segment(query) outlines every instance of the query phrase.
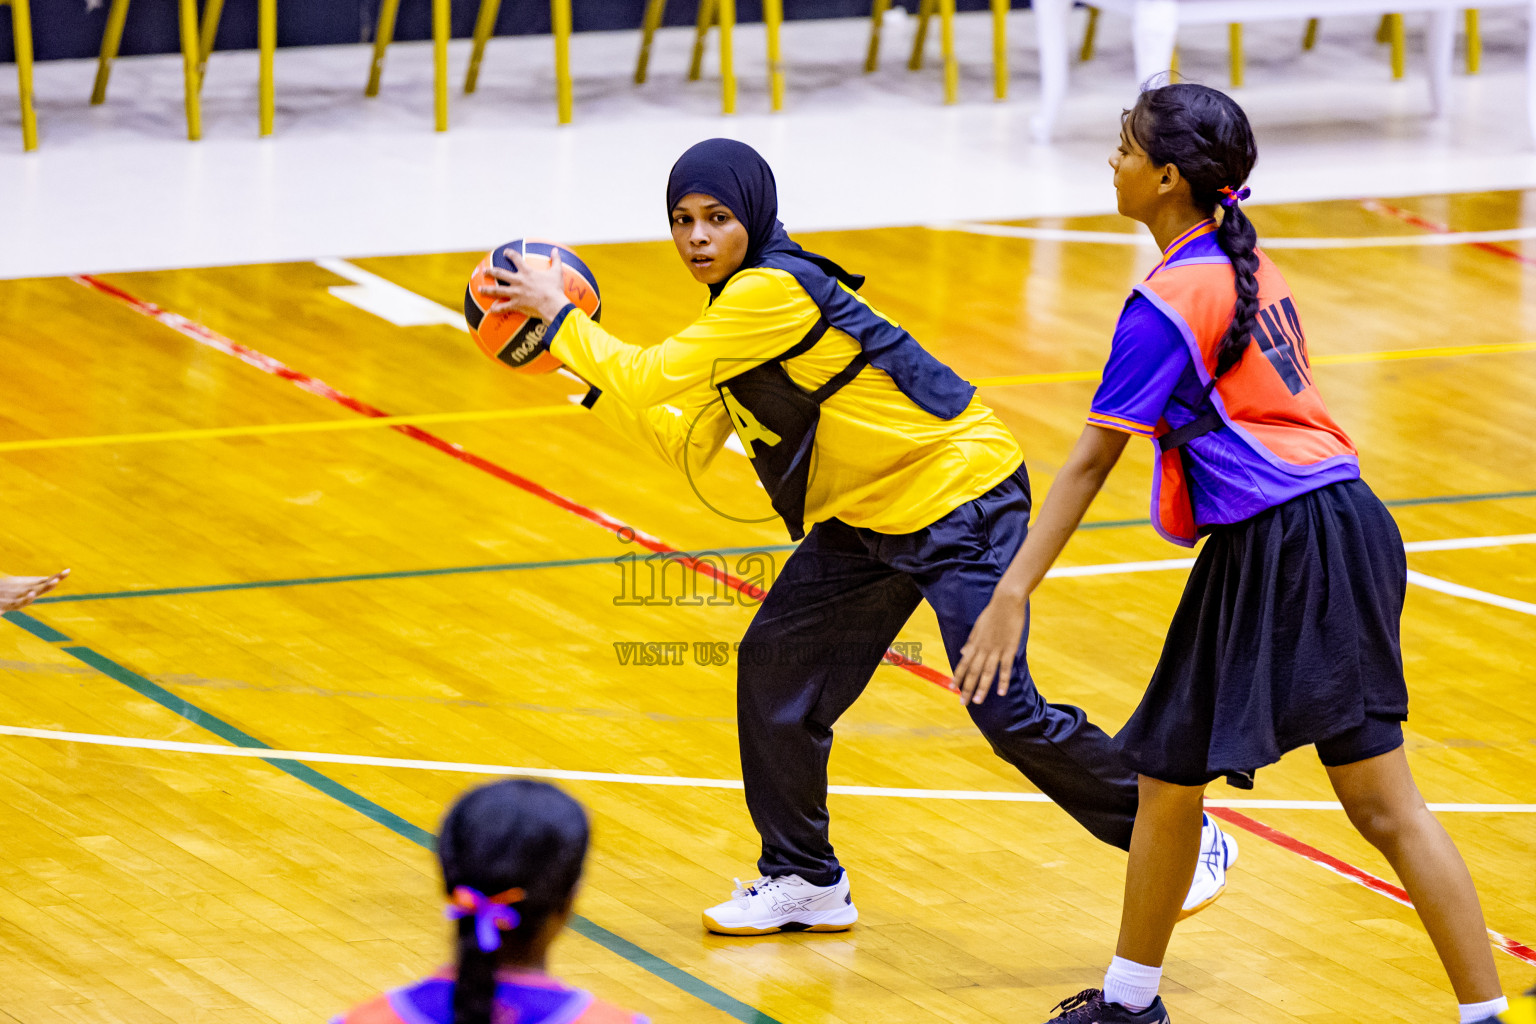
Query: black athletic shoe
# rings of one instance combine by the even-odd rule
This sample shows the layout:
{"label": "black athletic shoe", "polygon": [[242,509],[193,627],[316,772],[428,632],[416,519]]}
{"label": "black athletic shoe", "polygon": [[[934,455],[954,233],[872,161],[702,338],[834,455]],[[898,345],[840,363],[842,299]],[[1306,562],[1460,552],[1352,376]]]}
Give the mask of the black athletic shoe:
{"label": "black athletic shoe", "polygon": [[1048,1024],[1169,1024],[1169,1018],[1159,996],[1155,998],[1151,1006],[1138,1013],[1118,1004],[1105,1001],[1101,989],[1087,989],[1058,1004],[1056,1008],[1062,1012],[1049,1020]]}

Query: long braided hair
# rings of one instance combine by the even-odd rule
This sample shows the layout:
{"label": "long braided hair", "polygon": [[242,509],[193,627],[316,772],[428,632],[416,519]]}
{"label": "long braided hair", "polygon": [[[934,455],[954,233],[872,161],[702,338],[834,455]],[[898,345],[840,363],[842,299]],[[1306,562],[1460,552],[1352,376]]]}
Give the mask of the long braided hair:
{"label": "long braided hair", "polygon": [[446,894],[457,920],[457,973],[453,997],[454,1024],[491,1024],[497,967],[508,955],[526,949],[550,917],[567,907],[581,875],[589,839],[589,825],[585,811],[573,798],[548,783],[514,778],[478,787],[461,797],[445,816],[436,841]]}
{"label": "long braided hair", "polygon": [[1144,90],[1133,107],[1122,116],[1125,128],[1155,166],[1175,165],[1190,185],[1193,203],[1212,217],[1220,204],[1224,208],[1216,238],[1235,269],[1236,298],[1231,326],[1219,345],[1215,376],[1219,377],[1238,363],[1247,345],[1259,312],[1255,229],[1237,202],[1248,194],[1244,185],[1258,157],[1251,125],[1240,105],[1219,90],[1192,83],[1177,83]]}

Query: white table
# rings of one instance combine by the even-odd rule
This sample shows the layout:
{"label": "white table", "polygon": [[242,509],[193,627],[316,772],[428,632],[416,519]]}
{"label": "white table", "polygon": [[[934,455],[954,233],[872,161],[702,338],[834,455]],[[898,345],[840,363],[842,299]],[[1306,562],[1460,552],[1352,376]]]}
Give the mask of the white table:
{"label": "white table", "polygon": [[[1536,0],[1272,0],[1091,0],[1100,10],[1131,17],[1137,81],[1142,82],[1170,67],[1179,27],[1183,25],[1386,14],[1429,12],[1431,17],[1428,48],[1432,108],[1438,116],[1444,109],[1451,73],[1457,12],[1463,8],[1525,7],[1530,11],[1530,41],[1528,45],[1526,103],[1532,133],[1536,136]],[[1041,73],[1041,108],[1031,123],[1038,141],[1049,141],[1066,94],[1071,47],[1068,32],[1073,0],[1032,0],[1036,25]]]}

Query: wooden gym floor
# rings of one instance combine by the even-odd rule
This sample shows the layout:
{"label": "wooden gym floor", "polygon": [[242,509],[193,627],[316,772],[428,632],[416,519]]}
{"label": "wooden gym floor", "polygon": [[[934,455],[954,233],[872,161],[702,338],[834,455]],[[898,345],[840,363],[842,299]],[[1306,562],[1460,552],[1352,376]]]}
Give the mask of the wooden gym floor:
{"label": "wooden gym floor", "polygon": [[[834,838],[850,870],[863,918],[851,934],[727,939],[703,935],[698,912],[754,872],[755,839],[738,790],[686,781],[738,779],[731,668],[707,664],[750,620],[746,598],[685,604],[679,567],[654,591],[644,557],[659,546],[721,552],[732,574],[762,579],[788,552],[764,507],[741,458],[727,455],[699,492],[737,519],[714,514],[681,481],[571,406],[565,377],[521,378],[490,363],[449,323],[400,326],[429,299],[454,310],[475,253],[333,262],[306,263],[0,282],[0,457],[7,571],[75,570],[64,591],[0,626],[0,828],[7,838],[0,868],[0,1021],[57,1022],[315,1021],[432,968],[447,949],[427,835],[452,797],[495,765],[614,774],[565,783],[594,811],[596,838],[576,931],[557,946],[558,973],[660,1020],[823,1022],[1041,1020],[1055,1001],[1097,982],[1115,936],[1124,862],[1047,803],[982,798],[1030,791],[976,735],[955,700],[921,672],[885,665],[841,726],[831,774],[836,785],[956,791],[943,800],[868,791],[833,796]],[[1298,295],[1320,384],[1414,550],[1404,643],[1414,700],[1407,740],[1414,771],[1472,866],[1492,929],[1505,937],[1498,960],[1511,993],[1532,982],[1536,933],[1536,715],[1529,696],[1536,649],[1536,245],[1417,244],[1439,231],[1494,231],[1536,224],[1530,193],[1255,207],[1261,237],[1405,237],[1413,244],[1272,249]],[[1270,801],[1228,809],[1243,855],[1223,901],[1178,930],[1164,994],[1180,1024],[1451,1020],[1450,989],[1411,911],[1378,890],[1387,867],[1336,811],[1316,758],[1301,750],[1261,774],[1251,795],[1213,786],[1212,797]],[[1148,247],[897,228],[804,236],[803,242],[871,276],[867,294],[984,391],[1022,441],[1038,495],[1079,430],[1125,292],[1155,260]],[[1048,581],[1036,599],[1031,659],[1042,690],[1114,729],[1138,701],[1186,573],[1141,563]],[[665,242],[584,248],[606,296],[605,325],[634,342],[654,342],[693,316],[701,298]],[[1137,441],[1063,561],[1072,567],[1181,558],[1145,524],[1150,447]],[[927,609],[905,630],[930,678],[947,666]],[[640,665],[633,643],[683,643],[680,665]],[[1086,231],[1127,231],[1115,217],[1043,225]]]}

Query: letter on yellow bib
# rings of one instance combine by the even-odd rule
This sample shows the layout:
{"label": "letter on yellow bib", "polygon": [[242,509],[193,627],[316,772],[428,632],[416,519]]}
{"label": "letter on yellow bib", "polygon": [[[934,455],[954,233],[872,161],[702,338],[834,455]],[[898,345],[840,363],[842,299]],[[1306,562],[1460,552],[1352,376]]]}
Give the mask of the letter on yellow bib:
{"label": "letter on yellow bib", "polygon": [[727,388],[721,388],[722,399],[735,427],[736,432],[744,447],[755,456],[755,449],[751,447],[754,441],[761,441],[766,447],[773,447],[780,443],[781,438],[763,425],[743,406],[735,398]]}

